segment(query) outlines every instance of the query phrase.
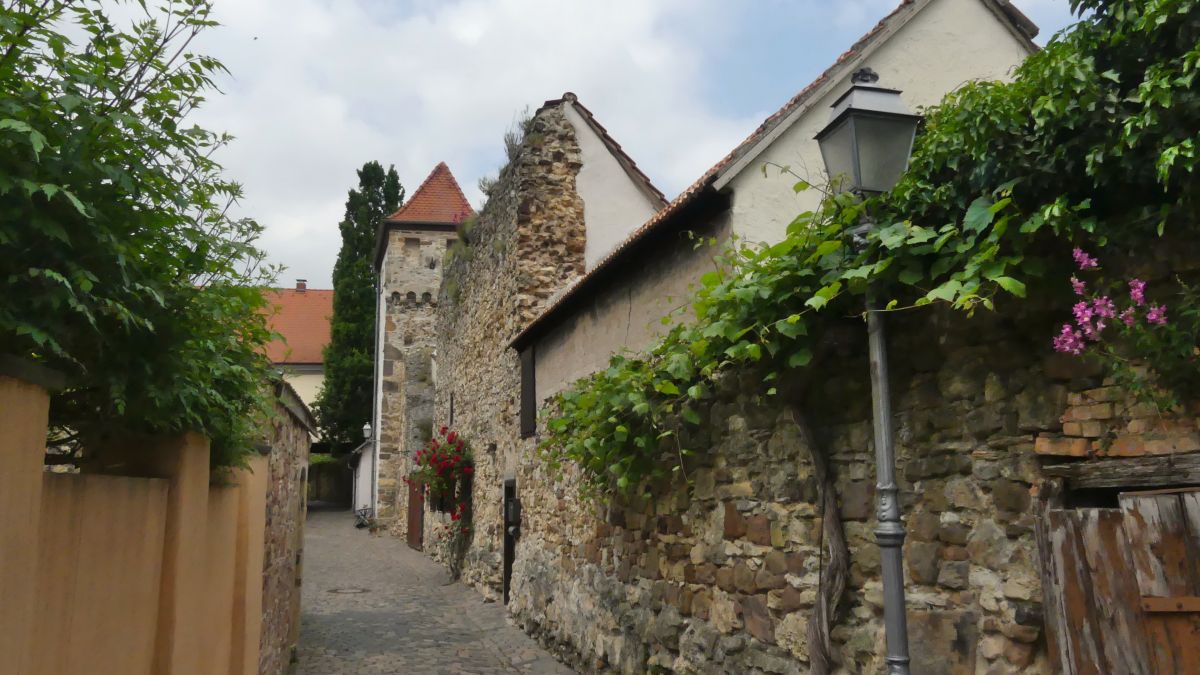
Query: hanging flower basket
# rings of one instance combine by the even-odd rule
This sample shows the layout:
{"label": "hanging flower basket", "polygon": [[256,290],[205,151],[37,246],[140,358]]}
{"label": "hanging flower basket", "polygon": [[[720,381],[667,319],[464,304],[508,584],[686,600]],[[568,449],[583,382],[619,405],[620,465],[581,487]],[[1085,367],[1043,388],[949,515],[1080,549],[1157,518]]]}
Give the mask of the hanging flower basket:
{"label": "hanging flower basket", "polygon": [[474,471],[473,457],[469,443],[458,433],[443,425],[436,436],[423,448],[414,454],[414,468],[405,481],[422,485],[425,489],[427,502],[433,510],[461,516],[471,495],[471,477]]}

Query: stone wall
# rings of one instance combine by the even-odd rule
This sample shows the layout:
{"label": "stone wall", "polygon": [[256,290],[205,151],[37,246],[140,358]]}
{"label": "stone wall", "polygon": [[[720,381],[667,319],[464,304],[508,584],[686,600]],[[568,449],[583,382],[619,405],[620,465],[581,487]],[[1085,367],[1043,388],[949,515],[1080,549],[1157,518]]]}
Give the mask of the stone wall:
{"label": "stone wall", "polygon": [[311,418],[304,422],[296,416],[298,397],[294,397],[291,406],[277,405],[277,414],[271,421],[270,437],[267,442],[270,452],[268,460],[269,473],[263,569],[263,614],[259,658],[261,675],[278,675],[287,672],[299,635],[299,616],[302,567],[303,529],[306,516],[306,486],[310,440],[309,430],[304,424],[311,424]]}
{"label": "stone wall", "polygon": [[[517,407],[521,381],[517,357],[507,344],[536,314],[550,295],[580,276],[584,269],[584,233],[583,204],[575,189],[575,178],[581,166],[580,150],[571,124],[558,106],[540,109],[530,122],[520,154],[503,170],[487,204],[473,226],[465,250],[446,267],[437,321],[437,392],[435,424],[450,424],[473,444],[476,464],[473,485],[473,527],[461,566],[463,579],[494,599],[501,586],[502,523],[500,514],[503,478],[515,476],[518,460],[530,443],[519,438]],[[449,543],[458,526],[452,528],[446,516],[426,511],[426,550],[439,559],[449,560],[456,554]]]}
{"label": "stone wall", "polygon": [[[611,506],[580,501],[570,476],[553,481],[533,456],[525,457],[519,474],[525,518],[514,569],[512,615],[527,629],[585,670],[639,673],[655,667],[675,672],[807,673],[806,630],[824,562],[820,555],[821,520],[809,454],[793,422],[789,403],[759,398],[761,380],[749,374],[728,380],[704,414],[716,431],[684,440],[687,447],[708,449],[688,471],[688,483],[654,487],[654,499]],[[904,551],[913,673],[1048,673],[1033,498],[1043,479],[1043,455],[1053,453],[1098,457],[1200,450],[1195,416],[1162,416],[1126,396],[1086,364],[1048,351],[1049,320],[981,313],[973,319],[932,315],[889,320],[899,477],[908,536]],[[874,540],[874,478],[869,379],[862,325],[852,321],[847,327],[860,335],[843,356],[821,366],[822,376],[799,407],[814,426],[819,444],[832,461],[851,558],[847,604],[832,632],[837,659],[847,672],[884,672],[880,558]]]}
{"label": "stone wall", "polygon": [[407,491],[403,480],[411,470],[411,459],[416,450],[429,440],[432,427],[434,386],[432,364],[435,335],[436,294],[440,285],[447,244],[453,233],[398,229],[389,232],[387,252],[381,268],[384,304],[379,437],[378,502],[377,517],[399,536],[406,534]]}

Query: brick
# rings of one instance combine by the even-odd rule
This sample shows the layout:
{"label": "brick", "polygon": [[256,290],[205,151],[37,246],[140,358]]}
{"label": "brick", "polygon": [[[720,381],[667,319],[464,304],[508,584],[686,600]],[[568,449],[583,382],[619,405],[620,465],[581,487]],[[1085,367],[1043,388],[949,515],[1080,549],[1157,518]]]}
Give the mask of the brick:
{"label": "brick", "polygon": [[1035,440],[1034,451],[1038,455],[1087,457],[1090,444],[1088,440],[1083,438],[1071,438],[1042,434]]}
{"label": "brick", "polygon": [[1063,416],[1063,421],[1067,422],[1093,420],[1102,420],[1114,418],[1114,406],[1110,403],[1097,403],[1070,407]]}
{"label": "brick", "polygon": [[1102,447],[1101,453],[1108,456],[1129,457],[1142,456],[1147,454],[1145,445],[1141,436],[1133,435],[1121,435],[1116,438],[1106,447]]}
{"label": "brick", "polygon": [[1098,438],[1104,436],[1107,431],[1105,424],[1097,420],[1091,420],[1079,422],[1065,422],[1063,425],[1063,434],[1067,436],[1073,436],[1089,438]]}
{"label": "brick", "polygon": [[1113,402],[1117,402],[1125,399],[1125,392],[1121,387],[1115,386],[1108,386],[1087,390],[1081,393],[1084,400],[1092,403]]}

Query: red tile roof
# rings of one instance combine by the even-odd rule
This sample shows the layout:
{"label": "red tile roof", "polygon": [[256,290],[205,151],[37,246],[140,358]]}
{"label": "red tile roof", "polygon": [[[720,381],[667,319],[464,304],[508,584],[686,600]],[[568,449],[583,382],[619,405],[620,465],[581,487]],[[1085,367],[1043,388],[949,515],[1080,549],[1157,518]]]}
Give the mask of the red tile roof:
{"label": "red tile roof", "polygon": [[457,224],[475,213],[445,162],[440,162],[407,202],[385,220],[390,223],[441,224]]}
{"label": "red tile roof", "polygon": [[[544,328],[572,302],[594,285],[596,279],[605,275],[627,251],[646,238],[653,231],[665,226],[682,210],[711,188],[721,173],[751,151],[783,121],[810,100],[814,94],[830,81],[847,62],[861,55],[891,25],[899,21],[901,25],[918,12],[928,2],[919,0],[901,0],[898,7],[882,19],[869,31],[857,41],[817,78],[771,115],[742,142],[612,250],[582,277],[564,291],[509,343],[519,349]],[[1038,27],[1007,0],[981,0],[1032,52],[1040,48],[1031,40],[1038,32]]]}
{"label": "red tile roof", "polygon": [[267,347],[267,355],[275,364],[323,364],[322,348],[330,341],[330,326],[333,309],[333,290],[270,289],[265,294],[267,299],[276,309],[269,319],[270,328],[282,335],[283,339],[271,342]]}

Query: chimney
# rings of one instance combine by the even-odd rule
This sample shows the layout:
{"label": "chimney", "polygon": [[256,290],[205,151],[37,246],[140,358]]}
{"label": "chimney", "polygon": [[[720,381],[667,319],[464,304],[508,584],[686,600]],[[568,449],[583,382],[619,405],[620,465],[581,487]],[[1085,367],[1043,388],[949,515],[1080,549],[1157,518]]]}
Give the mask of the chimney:
{"label": "chimney", "polygon": [[296,284],[295,291],[302,292],[306,291],[307,283],[306,279],[296,279]]}

